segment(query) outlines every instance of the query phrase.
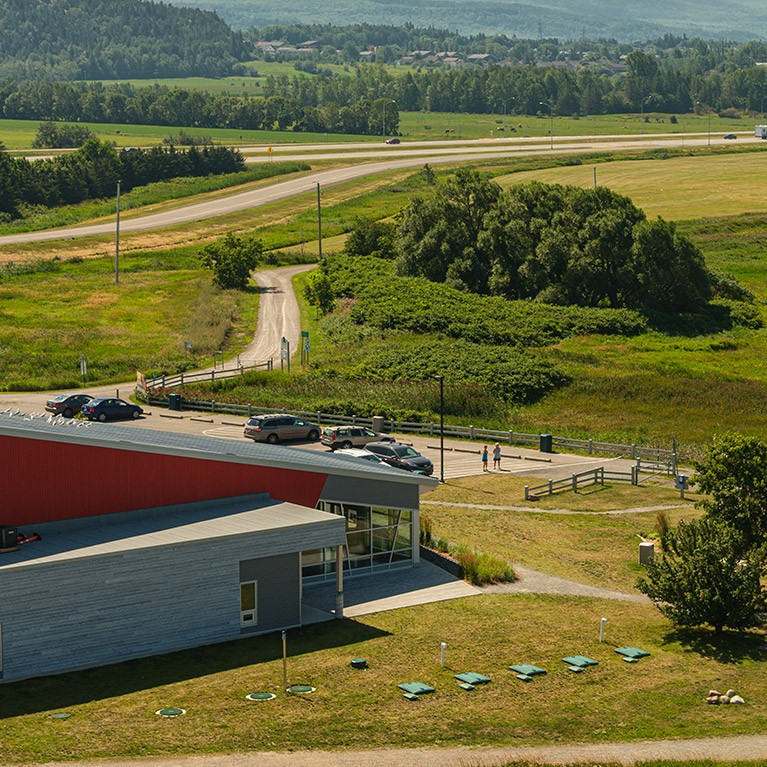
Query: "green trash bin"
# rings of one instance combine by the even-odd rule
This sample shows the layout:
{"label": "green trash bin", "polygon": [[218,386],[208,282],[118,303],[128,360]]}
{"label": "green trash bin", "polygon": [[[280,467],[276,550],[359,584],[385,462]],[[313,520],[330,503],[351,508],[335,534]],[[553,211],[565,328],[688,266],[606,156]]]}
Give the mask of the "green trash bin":
{"label": "green trash bin", "polygon": [[547,453],[553,453],[553,438],[551,434],[539,434],[539,448],[540,452]]}
{"label": "green trash bin", "polygon": [[181,410],[181,394],[171,393],[168,398],[168,410],[179,411]]}

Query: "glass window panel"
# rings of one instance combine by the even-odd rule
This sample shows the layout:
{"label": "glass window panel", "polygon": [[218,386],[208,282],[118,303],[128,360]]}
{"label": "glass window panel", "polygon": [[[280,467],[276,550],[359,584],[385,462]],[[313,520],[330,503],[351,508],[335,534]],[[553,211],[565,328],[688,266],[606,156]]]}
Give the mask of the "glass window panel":
{"label": "glass window panel", "polygon": [[377,507],[373,507],[373,526],[387,527],[392,525],[396,525],[400,514],[400,510]]}
{"label": "glass window panel", "polygon": [[401,522],[397,529],[395,548],[399,549],[412,547],[412,528],[410,524],[402,524]]}
{"label": "glass window panel", "polygon": [[409,548],[408,550],[396,551],[391,555],[391,559],[392,563],[397,562],[403,562],[412,560],[412,552]]}
{"label": "glass window panel", "polygon": [[353,570],[358,570],[364,568],[370,568],[371,564],[370,557],[361,557],[355,558],[349,561],[350,568]]}
{"label": "glass window panel", "polygon": [[323,549],[317,549],[302,552],[302,565],[305,566],[313,564],[321,563],[323,560]]}
{"label": "glass window panel", "polygon": [[255,582],[241,583],[241,608],[243,611],[248,610],[255,610]]}
{"label": "glass window panel", "polygon": [[389,552],[385,554],[374,554],[372,558],[373,562],[372,566],[375,569],[384,569],[389,567],[390,556]]}
{"label": "glass window panel", "polygon": [[396,528],[388,527],[390,528],[375,528],[373,532],[372,541],[373,552],[387,552],[392,549],[396,532]]}
{"label": "glass window panel", "polygon": [[370,528],[370,507],[361,505],[351,504],[344,504],[344,510],[347,521],[347,530],[366,530]]}
{"label": "glass window panel", "polygon": [[305,577],[320,575],[324,574],[324,566],[321,564],[315,564],[306,566],[308,565],[303,566],[302,571],[302,576]]}
{"label": "glass window panel", "polygon": [[347,543],[349,555],[350,558],[357,556],[370,554],[371,547],[370,540],[370,531],[365,531],[363,532],[352,532],[347,534]]}

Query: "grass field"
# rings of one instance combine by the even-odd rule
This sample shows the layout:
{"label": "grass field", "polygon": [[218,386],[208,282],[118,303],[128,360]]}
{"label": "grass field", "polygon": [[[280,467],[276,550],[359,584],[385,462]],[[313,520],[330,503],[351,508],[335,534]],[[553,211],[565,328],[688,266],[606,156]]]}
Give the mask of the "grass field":
{"label": "grass field", "polygon": [[516,173],[495,180],[503,186],[536,180],[547,183],[569,184],[589,188],[593,187],[594,171],[596,166],[598,184],[630,197],[650,217],[661,216],[668,220],[677,220],[732,216],[750,213],[763,213],[765,208],[762,193],[763,180],[767,167],[767,151],[752,153],[738,153],[714,156],[677,157],[661,160],[626,161],[553,168]]}
{"label": "grass field", "polygon": [[[408,140],[444,139],[449,129],[448,138],[465,139],[512,137],[537,137],[549,135],[550,121],[546,115],[530,116],[476,115],[459,113],[400,112],[400,134]],[[119,146],[148,146],[162,142],[163,138],[184,131],[208,136],[218,142],[234,145],[263,145],[338,142],[362,142],[379,143],[382,137],[345,134],[308,133],[287,131],[257,131],[217,128],[192,129],[181,126],[160,126],[90,123],[84,122],[100,139],[113,141]],[[557,117],[554,122],[554,137],[598,135],[622,135],[696,132],[704,135],[708,129],[708,119],[702,115],[683,116],[676,125],[669,123],[667,115],[652,116],[649,122],[640,121],[638,115],[606,115],[579,118]],[[30,150],[41,120],[0,120],[0,141],[10,150]],[[753,127],[750,121],[715,118],[711,127],[717,134],[732,131],[746,131],[752,135]],[[180,86],[181,80],[171,82]],[[242,78],[235,78],[236,82],[243,82]]]}
{"label": "grass field", "polygon": [[[655,538],[656,510],[625,513],[623,509],[668,506],[667,512],[673,528],[681,518],[689,519],[701,515],[694,505],[700,497],[688,492],[683,502],[666,481],[663,486],[598,485],[542,498],[534,504],[522,501],[524,485],[538,484],[540,479],[493,475],[452,480],[429,495],[421,513],[432,521],[434,537],[461,543],[515,565],[520,565],[582,583],[633,593],[636,581],[643,572],[637,562],[638,543],[644,538]],[[494,506],[529,507],[526,511],[495,509],[473,509],[448,503],[466,503]]]}
{"label": "grass field", "polygon": [[[150,252],[134,256],[123,266],[120,286],[114,285],[114,262],[110,259],[49,263],[43,272],[19,275],[0,281],[0,347],[7,351],[0,358],[0,379],[6,391],[80,387],[79,358],[84,353],[88,364],[88,383],[93,384],[124,380],[130,370],[163,371],[168,365],[186,367],[209,364],[212,354],[229,340],[235,343],[241,327],[253,327],[257,316],[257,292],[221,291],[211,286],[209,274],[198,267],[193,251],[182,261],[180,252],[169,255]],[[194,354],[186,356],[183,342],[190,341]],[[7,352],[14,349],[14,360]]]}
{"label": "grass field", "polygon": [[[288,682],[315,685],[314,695],[288,697],[281,692],[280,636],[276,634],[69,675],[17,683],[5,688],[0,705],[0,758],[5,762],[268,750],[507,744],[596,742],[759,733],[767,726],[767,658],[760,648],[765,636],[755,632],[714,642],[709,633],[673,632],[655,609],[647,605],[558,596],[489,594],[323,624],[288,632]],[[704,697],[711,688],[735,688],[746,700],[746,706],[706,706]],[[397,683],[416,680],[436,686],[436,693],[413,705],[403,699]],[[487,674],[493,681],[470,695],[458,688],[452,674],[469,670]],[[548,674],[527,686],[514,678],[507,665],[528,662],[547,668]],[[581,675],[570,674],[560,659],[574,653],[595,658],[600,664]],[[628,644],[650,651],[651,657],[633,665],[622,663],[611,648]],[[153,712],[168,705],[184,708],[189,713],[173,721],[160,718]],[[270,703],[248,703],[244,695],[256,691],[275,692],[279,697]],[[370,668],[361,672],[348,667],[351,657],[366,657]],[[447,668],[439,666],[439,640],[448,641]],[[605,644],[598,643],[600,617],[609,618]],[[63,710],[73,716],[64,722],[50,719],[47,714]]]}

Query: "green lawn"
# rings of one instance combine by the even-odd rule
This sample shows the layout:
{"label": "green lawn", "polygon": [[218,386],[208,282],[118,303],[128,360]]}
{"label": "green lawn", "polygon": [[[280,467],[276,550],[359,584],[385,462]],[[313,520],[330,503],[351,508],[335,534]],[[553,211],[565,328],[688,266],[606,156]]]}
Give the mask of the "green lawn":
{"label": "green lawn", "polygon": [[[288,682],[314,685],[318,691],[308,696],[286,696],[282,692],[279,633],[90,671],[17,683],[4,688],[0,706],[0,760],[11,762],[266,750],[319,749],[362,749],[397,746],[499,745],[621,741],[761,733],[767,725],[767,657],[759,648],[765,637],[757,632],[716,642],[709,633],[674,633],[656,610],[648,605],[546,595],[485,595],[387,612],[288,632]],[[735,688],[746,700],[746,706],[706,706],[704,697],[710,688]],[[418,680],[436,686],[436,693],[414,704],[404,700],[397,683]],[[452,674],[469,670],[487,674],[493,681],[469,694],[458,688]],[[530,662],[549,671],[527,686],[514,678],[507,665]],[[599,665],[579,675],[569,673],[560,658],[579,653],[599,660]],[[632,665],[621,662],[612,647],[629,644],[648,650],[652,656]],[[189,713],[177,719],[162,719],[153,712],[168,705],[184,708]],[[244,696],[253,691],[275,691],[277,699],[268,703],[249,703]],[[371,668],[363,672],[348,667],[351,657],[366,657]],[[439,666],[439,641],[448,641],[446,669]],[[600,617],[608,617],[606,643],[598,643]],[[47,714],[63,710],[73,715],[66,721],[51,720]]]}

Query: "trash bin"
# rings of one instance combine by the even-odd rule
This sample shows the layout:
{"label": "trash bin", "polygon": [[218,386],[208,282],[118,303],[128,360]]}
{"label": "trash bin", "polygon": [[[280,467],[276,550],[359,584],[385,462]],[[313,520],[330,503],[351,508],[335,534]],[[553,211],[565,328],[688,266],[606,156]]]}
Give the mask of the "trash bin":
{"label": "trash bin", "polygon": [[539,434],[539,448],[540,452],[549,453],[553,453],[553,438],[551,434]]}
{"label": "trash bin", "polygon": [[373,431],[379,432],[379,433],[383,431],[384,425],[385,420],[383,416],[372,416],[372,427]]}
{"label": "trash bin", "polygon": [[181,410],[181,394],[171,393],[168,397],[168,410],[179,411]]}

